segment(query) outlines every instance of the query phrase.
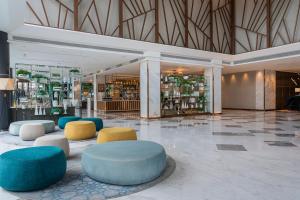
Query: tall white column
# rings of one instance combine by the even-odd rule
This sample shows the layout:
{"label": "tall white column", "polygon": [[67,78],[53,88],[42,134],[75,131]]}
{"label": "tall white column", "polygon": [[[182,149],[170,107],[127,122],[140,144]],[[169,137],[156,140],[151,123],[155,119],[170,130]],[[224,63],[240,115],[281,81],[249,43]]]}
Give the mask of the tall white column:
{"label": "tall white column", "polygon": [[93,108],[94,112],[94,116],[98,115],[97,114],[97,109],[98,111],[97,107],[97,103],[98,91],[98,85],[97,74],[94,74],[93,77],[93,88],[94,96],[93,100],[94,106],[93,104],[94,110]]}
{"label": "tall white column", "polygon": [[222,81],[221,83],[222,75],[222,61],[218,60],[213,60],[211,66],[211,68],[207,68],[205,71],[205,75],[208,79],[209,91],[209,97],[208,102],[209,100],[208,112],[210,112],[216,114],[222,113]]}
{"label": "tall white column", "polygon": [[97,103],[98,89],[98,83],[97,76],[95,73],[93,76],[93,89],[94,95],[93,99],[94,103],[94,111],[97,111]]}
{"label": "tall white column", "polygon": [[156,52],[145,52],[144,55],[145,59],[141,62],[140,67],[140,104],[141,102],[140,109],[140,116],[143,118],[157,118],[161,117],[160,98],[160,53]]}

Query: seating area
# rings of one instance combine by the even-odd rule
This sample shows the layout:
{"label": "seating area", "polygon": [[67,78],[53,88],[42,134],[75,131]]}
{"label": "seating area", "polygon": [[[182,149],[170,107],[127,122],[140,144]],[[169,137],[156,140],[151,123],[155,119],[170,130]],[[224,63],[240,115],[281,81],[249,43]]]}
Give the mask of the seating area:
{"label": "seating area", "polygon": [[12,137],[18,137],[23,141],[33,141],[32,147],[23,148],[6,152],[0,155],[0,186],[7,191],[20,192],[28,192],[45,189],[63,179],[66,173],[67,165],[67,159],[72,154],[69,142],[84,141],[90,140],[94,143],[83,151],[81,157],[81,161],[82,171],[92,179],[102,183],[121,186],[138,185],[152,181],[160,176],[166,167],[167,157],[164,148],[160,145],[154,142],[137,140],[137,136],[136,132],[133,128],[121,127],[117,127],[103,128],[103,121],[99,118],[83,118],[72,116],[67,117],[61,117],[58,121],[58,127],[61,129],[55,129],[55,125],[53,121],[41,120],[33,120],[14,122],[10,124],[9,132]]}

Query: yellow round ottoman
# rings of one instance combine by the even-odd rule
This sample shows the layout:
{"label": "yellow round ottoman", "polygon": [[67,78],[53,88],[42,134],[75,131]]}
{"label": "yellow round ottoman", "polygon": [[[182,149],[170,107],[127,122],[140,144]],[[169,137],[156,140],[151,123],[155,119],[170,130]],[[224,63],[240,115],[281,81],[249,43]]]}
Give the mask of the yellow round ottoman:
{"label": "yellow round ottoman", "polygon": [[117,127],[113,128],[103,128],[99,133],[97,139],[97,143],[103,143],[115,141],[130,140],[137,140],[136,130],[135,132],[135,130],[131,128],[126,128]]}
{"label": "yellow round ottoman", "polygon": [[94,122],[88,121],[75,121],[71,122],[68,122],[64,130],[64,134],[67,139],[72,140],[83,140],[92,138],[96,136],[96,127]]}

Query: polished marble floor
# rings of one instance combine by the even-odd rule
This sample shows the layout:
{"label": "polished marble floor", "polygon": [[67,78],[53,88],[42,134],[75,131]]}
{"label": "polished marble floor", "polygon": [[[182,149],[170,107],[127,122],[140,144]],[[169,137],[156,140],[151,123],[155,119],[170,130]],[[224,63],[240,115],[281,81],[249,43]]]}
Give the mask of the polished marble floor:
{"label": "polished marble floor", "polygon": [[[149,140],[157,142],[163,145],[168,153],[176,162],[176,170],[169,178],[155,186],[144,191],[129,196],[118,198],[124,200],[153,200],[157,199],[180,200],[261,200],[295,200],[300,199],[300,112],[276,111],[263,112],[231,110],[225,110],[222,115],[212,116],[205,115],[170,118],[165,118],[158,120],[140,120],[136,114],[117,114],[101,115],[104,119],[104,123],[106,127],[116,126],[133,127],[138,131],[138,138],[142,140]],[[12,149],[21,147],[13,144],[5,144],[0,141],[0,153]],[[0,199],[17,199],[0,189]]]}

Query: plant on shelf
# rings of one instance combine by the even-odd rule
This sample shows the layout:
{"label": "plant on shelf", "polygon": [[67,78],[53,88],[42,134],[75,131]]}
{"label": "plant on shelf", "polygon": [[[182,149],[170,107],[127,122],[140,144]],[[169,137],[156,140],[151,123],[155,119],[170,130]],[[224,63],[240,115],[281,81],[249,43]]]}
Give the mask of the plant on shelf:
{"label": "plant on shelf", "polygon": [[57,73],[53,73],[50,75],[54,78],[60,78],[61,76],[61,74]]}
{"label": "plant on shelf", "polygon": [[59,82],[51,82],[51,86],[54,87],[61,87],[61,83]]}
{"label": "plant on shelf", "polygon": [[73,73],[77,73],[77,74],[81,72],[77,69],[72,69],[68,72]]}
{"label": "plant on shelf", "polygon": [[62,108],[56,107],[51,108],[51,112],[50,110],[51,115],[61,115],[63,112]]}
{"label": "plant on shelf", "polygon": [[31,77],[35,82],[40,83],[47,83],[48,78],[45,76],[41,74],[36,74]]}
{"label": "plant on shelf", "polygon": [[62,86],[60,82],[51,82],[51,84],[50,84],[53,91],[61,90]]}
{"label": "plant on shelf", "polygon": [[82,83],[82,85],[81,86],[83,91],[87,91],[90,92],[93,88],[93,84],[91,83]]}
{"label": "plant on shelf", "polygon": [[203,112],[205,111],[205,107],[206,107],[207,100],[206,96],[202,95],[204,96],[200,96],[198,99],[199,106],[199,110]]}
{"label": "plant on shelf", "polygon": [[16,75],[17,77],[26,78],[30,78],[31,76],[31,72],[28,71],[23,69],[20,69],[16,71]]}

